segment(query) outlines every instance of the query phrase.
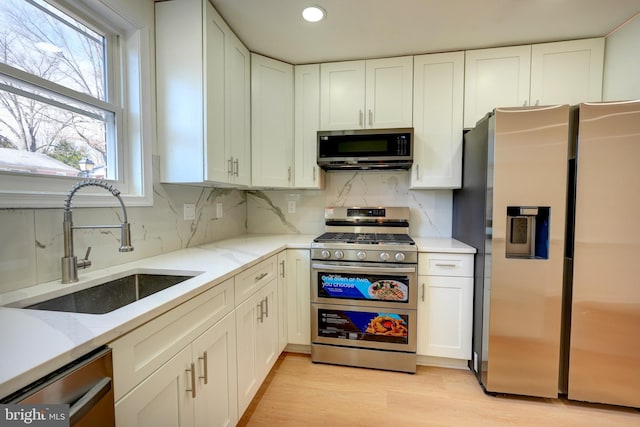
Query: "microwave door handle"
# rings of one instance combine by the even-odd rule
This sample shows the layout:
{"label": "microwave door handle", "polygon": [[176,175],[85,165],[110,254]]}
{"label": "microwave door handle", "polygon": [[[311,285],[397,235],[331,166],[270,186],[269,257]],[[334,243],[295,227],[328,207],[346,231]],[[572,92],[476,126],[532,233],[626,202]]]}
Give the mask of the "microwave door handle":
{"label": "microwave door handle", "polygon": [[321,264],[313,263],[312,268],[316,269],[320,269],[324,271],[352,272],[384,273],[388,273],[392,274],[397,273],[416,273],[416,267],[401,267],[385,268],[366,266],[367,267],[359,266],[350,266],[338,265],[340,266],[325,264]]}

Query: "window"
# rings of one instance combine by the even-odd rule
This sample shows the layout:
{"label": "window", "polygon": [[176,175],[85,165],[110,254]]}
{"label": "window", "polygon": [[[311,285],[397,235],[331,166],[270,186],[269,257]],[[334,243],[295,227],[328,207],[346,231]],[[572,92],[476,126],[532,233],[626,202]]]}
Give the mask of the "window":
{"label": "window", "polygon": [[[144,92],[150,93],[150,79],[143,79],[141,74],[150,64],[145,64],[143,52],[148,54],[149,23],[153,21],[153,3],[148,1],[146,9],[115,0],[83,2],[76,0],[1,0],[0,10],[0,207],[57,206],[60,192],[66,192],[77,180],[87,177],[106,179],[115,184],[125,197],[136,199],[133,204],[150,204],[149,153],[148,147],[150,102],[142,102]],[[135,8],[131,16],[142,16],[142,23],[132,24],[128,11],[113,12],[119,8]],[[96,192],[90,205],[112,204]]]}

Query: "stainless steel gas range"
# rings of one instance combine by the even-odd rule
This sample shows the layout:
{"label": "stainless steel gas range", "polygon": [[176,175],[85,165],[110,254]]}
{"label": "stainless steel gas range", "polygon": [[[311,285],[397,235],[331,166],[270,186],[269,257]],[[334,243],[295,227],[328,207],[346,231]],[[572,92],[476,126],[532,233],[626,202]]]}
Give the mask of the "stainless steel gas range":
{"label": "stainless steel gas range", "polygon": [[312,362],[318,362],[415,373],[416,366],[417,250],[415,243],[408,234],[409,226],[409,207],[330,207],[325,210],[326,232],[315,239],[311,247],[311,308]]}

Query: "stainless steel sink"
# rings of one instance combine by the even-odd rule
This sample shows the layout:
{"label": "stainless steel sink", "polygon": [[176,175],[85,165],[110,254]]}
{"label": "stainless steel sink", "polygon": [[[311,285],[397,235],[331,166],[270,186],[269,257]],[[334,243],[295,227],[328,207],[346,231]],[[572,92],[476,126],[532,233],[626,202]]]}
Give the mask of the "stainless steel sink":
{"label": "stainless steel sink", "polygon": [[137,273],[116,279],[85,289],[23,307],[23,308],[30,309],[96,314],[104,314],[122,307],[191,278],[194,275],[177,275]]}

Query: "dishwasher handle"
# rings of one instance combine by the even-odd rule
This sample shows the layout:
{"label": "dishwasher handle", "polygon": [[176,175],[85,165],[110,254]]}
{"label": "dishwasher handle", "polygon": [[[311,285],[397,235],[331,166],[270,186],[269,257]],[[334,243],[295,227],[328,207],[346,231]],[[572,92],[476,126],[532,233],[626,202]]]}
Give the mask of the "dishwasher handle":
{"label": "dishwasher handle", "polygon": [[105,377],[100,380],[79,399],[71,406],[69,414],[70,418],[70,424],[72,425],[79,420],[94,407],[101,398],[111,390],[112,379],[108,377]]}

